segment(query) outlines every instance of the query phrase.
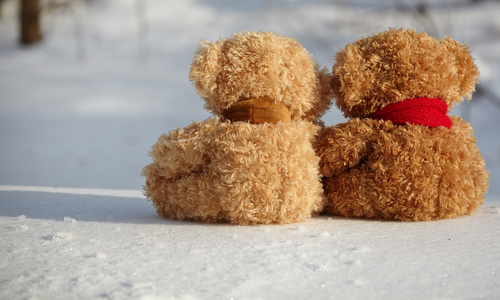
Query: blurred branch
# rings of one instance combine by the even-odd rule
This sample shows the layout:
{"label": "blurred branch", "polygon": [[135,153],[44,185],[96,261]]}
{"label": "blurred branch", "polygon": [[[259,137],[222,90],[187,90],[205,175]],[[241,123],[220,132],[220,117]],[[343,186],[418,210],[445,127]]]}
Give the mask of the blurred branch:
{"label": "blurred branch", "polygon": [[64,9],[69,7],[73,4],[77,2],[79,2],[82,0],[63,0],[65,1],[58,0],[54,0],[50,1],[42,7],[42,8],[48,12],[51,12],[57,10]]}
{"label": "blurred branch", "polygon": [[[429,3],[425,2],[419,2],[410,4],[405,2],[394,0],[393,3],[396,10],[405,13],[409,13],[422,29],[427,33],[433,36],[437,37],[442,36],[438,25],[436,21],[432,16],[430,12],[431,8]],[[457,4],[454,4],[453,7],[455,8]]]}
{"label": "blurred branch", "polygon": [[[20,22],[20,41],[22,45],[28,45],[36,43],[42,40],[43,36],[40,22],[42,13],[51,12],[69,7],[73,4],[82,0],[66,0],[62,1],[58,0],[54,0],[43,4],[40,3],[40,0],[20,0],[20,12],[19,16]],[[0,0],[0,8],[3,1],[4,0]]]}
{"label": "blurred branch", "polygon": [[138,44],[140,56],[144,59],[147,59],[150,53],[150,49],[148,39],[148,34],[149,30],[146,5],[146,0],[135,0],[135,12],[137,23]]}
{"label": "blurred branch", "polygon": [[75,43],[75,48],[77,57],[80,61],[84,61],[86,59],[85,34],[84,25],[82,19],[82,17],[78,15],[77,10],[77,4],[85,4],[85,0],[50,0],[42,6],[43,13],[47,15],[52,15],[52,18],[55,18],[55,13],[62,11],[69,11],[72,15],[73,31]]}
{"label": "blurred branch", "polygon": [[476,91],[475,96],[471,102],[467,101],[461,103],[461,113],[462,118],[468,122],[471,122],[471,112],[473,103],[477,102],[480,98],[488,101],[498,108],[500,109],[500,97],[490,90],[491,89],[486,88],[484,84],[480,83],[476,85]]}
{"label": "blurred branch", "polygon": [[30,45],[38,42],[42,40],[42,34],[40,24],[40,16],[41,8],[39,0],[20,0],[20,41],[22,45]]}
{"label": "blurred branch", "polygon": [[482,84],[478,84],[476,87],[476,93],[481,96],[482,96],[498,108],[500,108],[500,96],[490,90],[483,85]]}

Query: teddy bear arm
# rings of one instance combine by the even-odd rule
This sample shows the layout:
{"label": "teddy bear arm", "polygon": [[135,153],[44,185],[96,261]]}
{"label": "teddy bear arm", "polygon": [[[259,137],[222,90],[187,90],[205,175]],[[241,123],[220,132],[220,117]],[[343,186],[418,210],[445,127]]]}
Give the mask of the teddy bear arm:
{"label": "teddy bear arm", "polygon": [[349,122],[332,127],[326,128],[320,135],[317,146],[317,151],[320,158],[320,171],[323,176],[327,177],[331,177],[339,174],[357,166],[364,160],[369,151],[369,143],[364,134],[370,130],[363,123],[355,124]]}
{"label": "teddy bear arm", "polygon": [[207,146],[205,142],[205,138],[213,126],[202,123],[193,123],[189,126],[185,128],[179,128],[169,132],[168,134],[162,134],[151,150],[150,155],[153,159],[162,176],[166,178],[177,178],[181,176],[190,174],[194,172],[201,172],[209,162],[209,158],[207,154]]}

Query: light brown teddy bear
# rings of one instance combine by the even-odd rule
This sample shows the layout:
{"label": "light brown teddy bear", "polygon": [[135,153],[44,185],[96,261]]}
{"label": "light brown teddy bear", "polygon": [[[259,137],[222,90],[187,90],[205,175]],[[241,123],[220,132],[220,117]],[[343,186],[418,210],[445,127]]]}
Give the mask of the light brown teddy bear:
{"label": "light brown teddy bear", "polygon": [[449,109],[466,97],[470,99],[478,76],[478,71],[467,47],[449,38],[438,40],[424,33],[402,29],[393,29],[358,40],[337,53],[333,73],[332,86],[337,98],[337,104],[349,121],[327,128],[321,133],[316,150],[321,159],[321,172],[324,176],[324,186],[327,200],[326,213],[342,216],[417,221],[450,218],[472,213],[483,203],[488,184],[488,175],[483,158],[478,150],[471,126],[459,117],[446,115]]}
{"label": "light brown teddy bear", "polygon": [[324,201],[318,158],[313,145],[320,128],[315,121],[331,106],[331,86],[322,90],[332,78],[326,70],[320,71],[310,55],[296,40],[266,32],[235,33],[231,38],[213,42],[203,42],[195,55],[190,72],[190,79],[205,102],[205,108],[214,113],[216,117],[173,130],[160,136],[150,153],[154,162],[144,168],[143,173],[146,178],[145,195],[151,199],[160,216],[174,219],[213,222],[229,222],[237,224],[259,224],[300,222],[323,209]]}

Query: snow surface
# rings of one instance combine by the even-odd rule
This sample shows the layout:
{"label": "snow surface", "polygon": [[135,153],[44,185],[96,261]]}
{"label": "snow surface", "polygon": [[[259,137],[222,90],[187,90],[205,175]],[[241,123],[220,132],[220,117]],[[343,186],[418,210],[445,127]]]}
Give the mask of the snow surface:
{"label": "snow surface", "polygon": [[[294,37],[309,50],[320,65],[331,69],[336,49],[361,36],[393,27],[411,27],[440,36],[449,35],[470,45],[481,73],[480,85],[493,94],[500,95],[500,2],[432,1],[428,15],[418,16],[408,11],[396,10],[392,2],[305,0],[262,1],[196,0],[103,0],[81,1],[66,10],[49,13],[44,19],[45,41],[38,45],[22,49],[17,43],[17,1],[5,0],[0,22],[0,299],[232,299],[328,299],[332,298],[383,299],[500,299],[499,257],[500,177],[500,106],[486,93],[475,93],[471,102],[462,104],[453,110],[471,122],[490,174],[490,186],[485,203],[476,214],[451,220],[417,223],[387,222],[321,217],[313,218],[304,223],[284,226],[259,226],[251,227],[171,221],[158,218],[151,203],[145,200],[140,191],[144,179],[140,177],[141,168],[150,162],[147,153],[161,133],[210,116],[187,78],[192,57],[200,39],[216,40],[239,31],[264,30]],[[329,125],[345,121],[341,113],[334,107],[323,119]],[[397,1],[407,6],[412,1]]]}
{"label": "snow surface", "polygon": [[171,221],[157,217],[152,206],[136,191],[97,190],[0,186],[0,226],[1,230],[0,299],[293,299],[495,299],[500,295],[500,202],[488,202],[474,215],[443,221],[412,223],[373,221],[318,216],[302,224],[262,226],[239,226]]}

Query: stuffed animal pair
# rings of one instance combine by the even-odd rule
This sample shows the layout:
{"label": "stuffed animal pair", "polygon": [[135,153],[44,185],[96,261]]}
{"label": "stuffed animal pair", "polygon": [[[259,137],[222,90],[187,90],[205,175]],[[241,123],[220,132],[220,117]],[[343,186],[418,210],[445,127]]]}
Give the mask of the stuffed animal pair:
{"label": "stuffed animal pair", "polygon": [[[143,174],[146,178],[145,194],[152,200],[160,216],[176,219],[241,224],[259,224],[300,222],[311,216],[323,212],[339,216],[393,219],[411,221],[449,218],[473,212],[484,200],[488,178],[483,159],[476,146],[471,127],[458,117],[448,117],[446,113],[452,105],[471,95],[478,73],[468,49],[451,39],[437,40],[423,33],[401,29],[388,31],[359,40],[338,52],[332,74],[318,68],[307,51],[295,40],[271,33],[249,32],[216,42],[204,42],[196,54],[191,68],[190,79],[205,101],[205,107],[214,113],[215,117],[161,135],[151,151],[153,163],[144,168]],[[329,109],[333,95],[337,100],[336,104],[350,120],[346,123],[324,128],[319,118]]]}

